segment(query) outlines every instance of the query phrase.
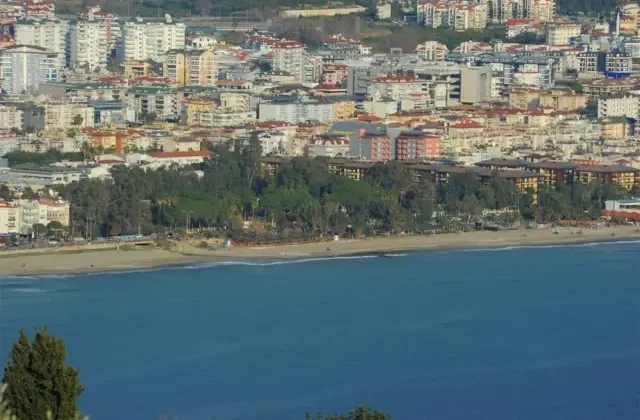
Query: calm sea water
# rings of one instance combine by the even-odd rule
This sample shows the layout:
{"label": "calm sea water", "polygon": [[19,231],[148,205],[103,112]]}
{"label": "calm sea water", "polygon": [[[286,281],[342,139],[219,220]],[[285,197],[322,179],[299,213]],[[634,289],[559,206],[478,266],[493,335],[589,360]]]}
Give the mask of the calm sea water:
{"label": "calm sea water", "polygon": [[0,280],[0,349],[3,363],[19,328],[46,325],[67,342],[69,362],[77,366],[86,389],[80,404],[93,420],[132,419],[157,419],[160,413],[176,419],[302,419],[305,412],[338,412],[362,403],[393,413],[395,419],[639,419],[640,411],[640,243],[609,244],[511,249],[414,253],[398,258],[364,257],[281,263],[217,265],[100,275]]}

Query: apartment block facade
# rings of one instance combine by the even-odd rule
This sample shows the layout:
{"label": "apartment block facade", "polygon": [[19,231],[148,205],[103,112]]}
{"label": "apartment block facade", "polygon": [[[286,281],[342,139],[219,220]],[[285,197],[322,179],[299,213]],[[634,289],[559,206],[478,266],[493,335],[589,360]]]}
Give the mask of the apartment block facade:
{"label": "apartment block facade", "polygon": [[15,27],[15,40],[17,45],[22,45],[37,46],[58,54],[57,68],[63,68],[69,65],[70,31],[70,26],[68,22],[43,20],[39,21],[22,19],[16,22]]}
{"label": "apartment block facade", "polygon": [[186,28],[183,23],[175,23],[171,21],[161,22],[145,22],[140,19],[133,22],[126,22],[123,27],[123,48],[124,52],[123,57],[125,61],[134,60],[146,60],[151,59],[155,61],[162,61],[167,51],[174,49],[183,49],[185,45],[185,36]]}
{"label": "apartment block facade", "polygon": [[288,73],[294,77],[296,81],[300,82],[304,81],[304,67],[306,62],[305,58],[306,54],[305,46],[302,42],[283,40],[275,42],[271,48],[272,62],[273,69],[277,71],[283,71]]}
{"label": "apartment block facade", "polygon": [[110,55],[107,33],[107,26],[105,21],[85,19],[87,20],[78,20],[72,23],[70,29],[70,56],[69,65],[74,68],[87,67],[90,71],[106,68]]}
{"label": "apartment block facade", "polygon": [[60,69],[58,66],[59,60],[57,54],[40,47],[27,46],[21,45],[14,45],[0,50],[0,75],[2,88],[8,95],[19,95],[25,93],[37,93],[40,84],[58,80],[58,74]]}
{"label": "apartment block facade", "polygon": [[166,55],[163,65],[163,76],[176,81],[180,86],[215,86],[218,78],[218,65],[217,58],[213,51],[209,50],[189,50],[180,49],[176,50],[169,50]]}

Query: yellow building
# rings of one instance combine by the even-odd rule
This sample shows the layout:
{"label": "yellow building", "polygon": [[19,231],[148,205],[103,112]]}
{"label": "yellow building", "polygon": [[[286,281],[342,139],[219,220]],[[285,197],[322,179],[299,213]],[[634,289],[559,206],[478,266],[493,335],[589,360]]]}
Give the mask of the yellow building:
{"label": "yellow building", "polygon": [[513,88],[508,91],[509,106],[514,108],[525,109],[532,108],[536,108],[538,103],[540,99],[540,90],[536,89],[526,88]]}
{"label": "yellow building", "polygon": [[355,119],[356,107],[355,101],[348,101],[337,101],[333,103],[333,119],[337,121]]}
{"label": "yellow building", "polygon": [[213,112],[217,108],[217,104],[213,101],[209,99],[203,98],[194,97],[186,99],[183,103],[183,109],[186,116],[187,125],[192,125],[200,123],[200,115],[205,113],[209,113]]}
{"label": "yellow building", "polygon": [[163,76],[176,81],[180,86],[215,86],[218,78],[218,66],[217,57],[212,50],[197,50],[169,50],[165,55],[165,60],[163,64]]}
{"label": "yellow building", "polygon": [[540,107],[545,108],[551,108],[560,111],[572,111],[584,108],[586,107],[588,95],[576,93],[572,91],[552,89],[551,90],[540,92],[539,103]]}
{"label": "yellow building", "polygon": [[221,108],[227,112],[248,112],[251,108],[251,96],[245,93],[227,92],[221,92],[220,94]]}
{"label": "yellow building", "polygon": [[588,183],[596,181],[602,183],[615,183],[628,190],[632,190],[636,186],[640,186],[640,170],[621,165],[578,165],[574,171],[574,179],[584,183]]}
{"label": "yellow building", "polygon": [[602,120],[601,126],[602,136],[603,138],[612,139],[623,139],[627,137],[629,129],[626,119],[620,118],[607,118]]}
{"label": "yellow building", "polygon": [[148,77],[151,75],[152,65],[148,61],[138,60],[129,60],[124,62],[124,77],[135,79],[141,77]]}

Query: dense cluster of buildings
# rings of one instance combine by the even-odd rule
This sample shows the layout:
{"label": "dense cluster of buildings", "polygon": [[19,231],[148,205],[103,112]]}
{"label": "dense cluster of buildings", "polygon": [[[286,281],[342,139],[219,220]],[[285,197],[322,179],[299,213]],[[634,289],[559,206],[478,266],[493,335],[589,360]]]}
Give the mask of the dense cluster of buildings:
{"label": "dense cluster of buildings", "polygon": [[555,9],[555,0],[482,0],[478,1],[456,0],[418,0],[416,7],[417,20],[419,24],[434,28],[449,28],[456,31],[477,30],[482,30],[492,23],[510,23],[514,25],[518,20],[521,25],[525,23],[531,27],[538,25],[543,25],[553,20]]}
{"label": "dense cluster of buildings", "polygon": [[[6,29],[0,40],[0,157],[12,151],[43,153],[53,149],[83,157],[50,165],[8,165],[0,160],[0,183],[36,189],[92,178],[107,178],[114,165],[135,165],[151,169],[169,165],[191,165],[209,158],[215,144],[241,145],[255,135],[263,148],[265,174],[273,173],[282,162],[296,155],[329,158],[331,171],[357,179],[374,163],[396,160],[408,166],[415,178],[444,183],[452,173],[471,171],[483,180],[497,172],[517,184],[522,191],[564,183],[597,181],[617,184],[629,190],[640,186],[640,80],[633,59],[640,59],[638,5],[619,5],[615,21],[563,20],[554,15],[554,0],[418,1],[417,23],[460,30],[481,30],[491,23],[505,24],[506,32],[503,41],[482,42],[468,41],[448,46],[432,39],[420,43],[411,51],[375,51],[363,41],[329,33],[317,47],[267,33],[248,33],[240,45],[227,44],[215,36],[193,31],[169,16],[151,21],[119,18],[94,7],[69,20],[56,19],[54,4],[33,0],[16,9],[3,4],[0,11]],[[391,1],[377,5],[378,19],[391,20]],[[513,42],[510,38],[532,33],[541,41],[535,44]],[[3,212],[15,214],[27,205],[16,201],[3,204]],[[334,13],[335,9],[304,9],[301,15]],[[14,229],[23,230],[16,217]]]}
{"label": "dense cluster of buildings", "polygon": [[[28,200],[19,198],[11,201],[0,200],[0,234],[20,234],[24,235],[33,234],[34,225],[41,225],[45,227],[52,222],[57,222],[63,227],[69,225],[70,215],[70,207],[68,202],[58,199],[44,198]],[[48,232],[44,229],[39,233],[44,234]]]}

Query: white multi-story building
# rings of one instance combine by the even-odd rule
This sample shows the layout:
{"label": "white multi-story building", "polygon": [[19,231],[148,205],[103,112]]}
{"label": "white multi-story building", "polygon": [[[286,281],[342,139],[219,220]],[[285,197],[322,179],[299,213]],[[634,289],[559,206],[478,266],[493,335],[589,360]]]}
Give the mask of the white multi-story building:
{"label": "white multi-story building", "polygon": [[284,71],[294,76],[297,81],[302,82],[304,79],[304,73],[305,57],[306,53],[304,44],[297,41],[283,40],[274,43],[271,49],[273,69],[277,71]]}
{"label": "white multi-story building", "polygon": [[376,98],[380,99],[387,98],[391,99],[395,101],[399,101],[405,98],[410,94],[415,93],[419,93],[423,91],[423,82],[417,76],[407,75],[386,74],[376,77],[371,81],[367,90],[367,96],[371,98]]}
{"label": "white multi-story building", "polygon": [[14,129],[21,130],[23,126],[23,112],[22,110],[12,106],[0,106],[0,129],[5,130],[10,129]]}
{"label": "white multi-story building", "polygon": [[166,52],[173,49],[184,49],[185,45],[185,34],[186,28],[183,23],[174,23],[168,15],[165,22],[145,22],[141,19],[131,22],[125,22],[123,29],[124,61],[153,59],[155,61],[162,61]]}
{"label": "white multi-story building", "polygon": [[572,22],[562,22],[549,25],[546,31],[546,43],[550,45],[569,45],[570,38],[578,37],[581,33],[582,27],[580,23]]}
{"label": "white multi-story building", "polygon": [[31,20],[21,20],[16,22],[15,29],[15,38],[16,44],[21,45],[37,46],[49,50],[58,54],[58,67],[61,68],[68,66],[69,39],[70,27],[68,22],[44,20],[39,21]]}
{"label": "white multi-story building", "polygon": [[3,201],[0,200],[0,232],[5,234],[10,233],[20,233],[21,225],[22,225],[21,218],[21,207],[18,203]]}
{"label": "white multi-story building", "polygon": [[435,28],[442,27],[452,28],[457,31],[474,30],[480,30],[485,28],[487,24],[488,8],[487,3],[480,3],[468,4],[464,2],[456,1],[443,1],[433,2],[425,0],[419,0],[417,3],[417,22],[426,26]]}
{"label": "white multi-story building", "polygon": [[639,115],[640,97],[637,95],[624,93],[624,94],[606,96],[598,98],[598,118],[619,117],[625,117],[637,119]]}
{"label": "white multi-story building", "polygon": [[55,129],[66,130],[71,128],[94,127],[95,112],[94,108],[80,103],[54,102],[45,103],[45,130],[57,130]]}
{"label": "white multi-story building", "polygon": [[121,46],[122,40],[122,33],[121,28],[118,22],[118,17],[110,13],[103,11],[99,6],[95,6],[82,13],[79,15],[81,18],[104,22],[106,29],[107,48],[110,54],[115,56]]}
{"label": "white multi-story building", "polygon": [[443,44],[436,41],[425,41],[424,43],[418,44],[415,51],[418,56],[422,59],[426,61],[444,61],[449,51],[446,45]]}
{"label": "white multi-story building", "polygon": [[107,65],[110,54],[107,32],[107,23],[103,20],[95,20],[91,18],[76,21],[71,24],[70,31],[70,67],[78,68],[81,67],[87,67],[92,71],[98,68],[104,69]]}
{"label": "white multi-story building", "polygon": [[69,202],[57,199],[46,198],[42,198],[37,200],[17,200],[14,204],[18,205],[20,210],[20,233],[26,235],[34,233],[39,236],[48,234],[46,231],[34,232],[34,225],[42,225],[46,226],[52,222],[58,222],[63,226],[69,226],[70,218],[70,206]]}
{"label": "white multi-story building", "polygon": [[40,47],[19,45],[15,45],[0,50],[0,71],[1,87],[6,93],[11,95],[28,94],[36,94],[38,91],[39,84],[58,80],[59,64],[58,54]]}
{"label": "white multi-story building", "polygon": [[259,108],[259,121],[283,121],[295,124],[309,120],[317,120],[321,122],[328,122],[334,119],[333,103],[329,102],[314,101],[304,99],[295,101],[273,101],[260,103]]}
{"label": "white multi-story building", "polygon": [[186,86],[192,86],[196,85],[205,86],[216,86],[218,75],[218,62],[217,57],[212,50],[202,50],[198,49],[186,50],[181,50],[169,50],[165,55],[166,57],[163,63],[163,76],[176,81],[179,85]]}
{"label": "white multi-story building", "polygon": [[555,0],[524,0],[524,8],[525,16],[532,19],[536,20],[540,22],[548,22],[552,21],[555,13]]}

